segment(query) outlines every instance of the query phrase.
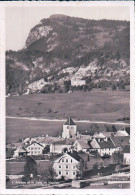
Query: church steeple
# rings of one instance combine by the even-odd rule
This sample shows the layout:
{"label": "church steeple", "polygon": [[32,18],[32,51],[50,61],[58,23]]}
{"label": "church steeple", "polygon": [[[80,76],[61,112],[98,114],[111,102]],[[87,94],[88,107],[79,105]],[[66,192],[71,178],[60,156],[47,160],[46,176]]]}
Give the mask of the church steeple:
{"label": "church steeple", "polygon": [[66,125],[76,125],[70,116],[69,116],[65,124]]}
{"label": "church steeple", "polygon": [[62,136],[64,139],[69,138],[75,138],[77,135],[77,126],[74,122],[72,118],[69,116],[66,122],[65,123],[64,125],[63,123],[63,129]]}

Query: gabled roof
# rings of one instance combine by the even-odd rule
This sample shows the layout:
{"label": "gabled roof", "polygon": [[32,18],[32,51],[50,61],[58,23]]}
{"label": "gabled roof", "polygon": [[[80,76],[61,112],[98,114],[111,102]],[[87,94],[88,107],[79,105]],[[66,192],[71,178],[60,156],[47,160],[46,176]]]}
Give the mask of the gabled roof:
{"label": "gabled roof", "polygon": [[123,153],[130,153],[130,145],[126,145],[123,150]]}
{"label": "gabled roof", "polygon": [[84,160],[78,155],[79,154],[75,151],[71,152],[66,153],[76,160],[79,161]]}
{"label": "gabled roof", "polygon": [[65,124],[66,125],[76,125],[70,116],[69,116]]}
{"label": "gabled roof", "polygon": [[33,142],[32,143],[27,145],[25,148],[26,148],[34,144],[35,143],[42,147],[45,147],[39,143],[35,141]]}
{"label": "gabled roof", "polygon": [[125,129],[120,129],[122,130],[118,130],[115,134],[114,136],[129,136],[129,135],[126,131]]}
{"label": "gabled roof", "polygon": [[85,141],[80,139],[81,140],[77,140],[79,144],[80,144],[83,149],[89,149],[90,147]]}
{"label": "gabled roof", "polygon": [[112,132],[102,132],[103,135],[107,138],[111,137],[115,134]]}
{"label": "gabled roof", "polygon": [[78,154],[76,151],[72,151],[74,152],[69,152],[62,155],[58,158],[55,160],[54,161],[54,162],[58,162],[63,158],[67,156],[67,155],[73,158],[77,161],[80,162],[82,160],[83,160]]}
{"label": "gabled roof", "polygon": [[21,147],[17,149],[16,148],[15,152],[24,153],[22,152],[27,152],[25,148],[21,148]]}
{"label": "gabled roof", "polygon": [[73,145],[74,141],[76,140],[74,139],[64,139],[66,140],[62,140],[54,142],[51,144],[62,145]]}
{"label": "gabled roof", "polygon": [[94,136],[96,138],[105,138],[105,134],[104,136],[103,133],[99,132],[101,133],[95,133]]}
{"label": "gabled roof", "polygon": [[115,147],[111,139],[107,140],[109,141],[102,141],[98,142],[99,145],[101,149],[104,148],[115,148]]}
{"label": "gabled roof", "polygon": [[131,137],[127,136],[120,136],[118,137],[113,137],[111,138],[113,142],[116,147],[122,147],[126,145],[129,145],[129,138]]}

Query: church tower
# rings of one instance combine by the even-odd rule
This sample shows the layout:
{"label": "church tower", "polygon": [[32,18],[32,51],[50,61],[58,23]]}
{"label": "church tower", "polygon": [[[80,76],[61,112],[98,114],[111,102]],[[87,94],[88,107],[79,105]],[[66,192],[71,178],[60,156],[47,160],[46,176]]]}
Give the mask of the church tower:
{"label": "church tower", "polygon": [[69,116],[66,122],[63,126],[62,138],[66,139],[67,138],[75,138],[77,135],[77,126],[74,122],[70,116]]}

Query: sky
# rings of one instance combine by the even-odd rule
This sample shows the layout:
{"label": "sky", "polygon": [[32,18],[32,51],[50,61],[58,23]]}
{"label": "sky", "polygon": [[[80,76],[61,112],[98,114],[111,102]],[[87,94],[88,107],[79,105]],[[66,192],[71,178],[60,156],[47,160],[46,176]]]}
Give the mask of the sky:
{"label": "sky", "polygon": [[6,40],[6,50],[14,50],[16,51],[22,49],[25,45],[25,43],[31,29],[32,28],[39,23],[41,19],[45,18],[49,18],[51,15],[56,14],[62,14],[70,16],[84,18],[89,19],[93,19],[97,20],[104,19],[125,20],[129,21],[130,18],[129,7],[123,6],[102,6],[98,7],[94,6],[86,7],[79,7],[75,6],[70,7],[58,6],[56,7],[49,6],[45,7],[7,7],[5,13],[5,20]]}

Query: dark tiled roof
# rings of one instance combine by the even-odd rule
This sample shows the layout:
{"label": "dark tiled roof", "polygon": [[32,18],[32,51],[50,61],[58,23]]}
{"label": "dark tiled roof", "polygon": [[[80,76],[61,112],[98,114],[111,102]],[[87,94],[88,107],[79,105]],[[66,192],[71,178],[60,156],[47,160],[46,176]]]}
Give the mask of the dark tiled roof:
{"label": "dark tiled roof", "polygon": [[129,138],[131,137],[127,136],[121,136],[119,137],[113,137],[111,138],[113,142],[116,147],[122,147],[128,145],[129,145]]}
{"label": "dark tiled roof", "polygon": [[84,160],[78,155],[79,154],[75,151],[71,152],[66,153],[78,161]]}
{"label": "dark tiled roof", "polygon": [[66,125],[76,125],[73,121],[71,117],[69,116],[65,124]]}
{"label": "dark tiled roof", "polygon": [[83,140],[77,140],[81,146],[81,147],[85,149],[89,149],[91,147]]}
{"label": "dark tiled roof", "polygon": [[[110,139],[107,141],[101,141],[97,143],[99,144],[100,148],[115,148],[115,147],[112,141]],[[96,140],[98,140],[97,138]]]}
{"label": "dark tiled roof", "polygon": [[73,144],[75,140],[76,139],[66,139],[68,140],[63,140],[55,142],[51,143],[53,144],[62,145],[73,145]]}
{"label": "dark tiled roof", "polygon": [[130,145],[126,145],[123,150],[123,153],[130,153]]}

